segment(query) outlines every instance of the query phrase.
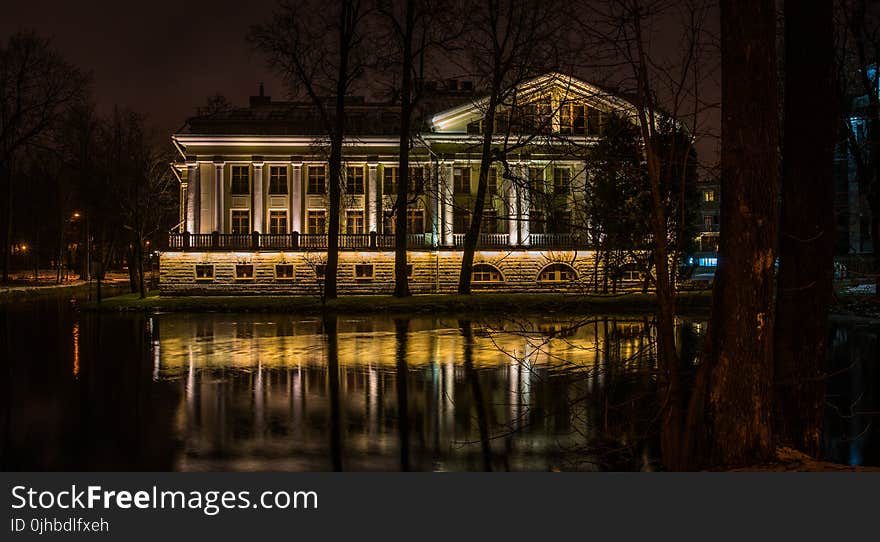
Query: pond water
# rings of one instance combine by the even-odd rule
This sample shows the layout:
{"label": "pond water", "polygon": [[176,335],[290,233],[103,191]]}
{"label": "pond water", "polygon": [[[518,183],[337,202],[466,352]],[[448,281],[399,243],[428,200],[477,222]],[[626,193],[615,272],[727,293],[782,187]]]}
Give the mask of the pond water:
{"label": "pond water", "polygon": [[[72,300],[56,299],[0,305],[0,348],[3,353],[2,470],[294,470],[643,470],[656,468],[656,404],[651,322],[647,316],[553,315],[523,317],[369,316],[325,318],[275,314],[117,315],[80,313]],[[824,446],[827,458],[850,464],[880,464],[880,432],[871,425],[878,412],[878,327],[835,324],[830,331],[835,374],[830,382]],[[705,324],[699,318],[680,320],[677,334],[683,350],[694,354]]]}

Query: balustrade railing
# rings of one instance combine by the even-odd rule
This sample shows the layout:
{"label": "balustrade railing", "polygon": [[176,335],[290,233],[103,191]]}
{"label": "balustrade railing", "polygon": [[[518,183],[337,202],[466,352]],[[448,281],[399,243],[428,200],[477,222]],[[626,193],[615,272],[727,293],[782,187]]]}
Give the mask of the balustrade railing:
{"label": "balustrade railing", "polygon": [[[216,232],[205,234],[192,234],[185,232],[169,234],[169,249],[188,251],[259,250],[322,250],[327,248],[327,234],[301,234],[297,232],[285,234],[221,234]],[[542,234],[532,233],[521,245],[511,246],[509,242],[510,236],[506,233],[480,233],[477,249],[533,248],[538,249],[570,249],[587,248],[587,243],[570,234]],[[395,246],[395,238],[393,234],[367,233],[369,234],[339,234],[339,249],[344,250],[393,250]],[[437,248],[430,233],[407,234],[407,247],[411,249],[428,249]],[[465,233],[454,233],[452,247],[446,248],[462,249],[464,245]]]}

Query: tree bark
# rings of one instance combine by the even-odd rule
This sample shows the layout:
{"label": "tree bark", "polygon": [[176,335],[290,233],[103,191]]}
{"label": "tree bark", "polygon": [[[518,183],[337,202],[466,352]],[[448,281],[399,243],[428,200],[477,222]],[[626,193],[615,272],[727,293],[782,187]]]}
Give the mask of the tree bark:
{"label": "tree bark", "polygon": [[814,456],[818,454],[824,406],[824,364],[827,336],[827,318],[833,295],[833,256],[835,240],[833,162],[836,139],[836,96],[833,78],[833,4],[831,0],[816,0],[809,2],[786,2],[784,7],[785,29],[785,71],[783,157],[774,359],[774,429],[778,442]]}
{"label": "tree bark", "polygon": [[402,38],[402,72],[401,95],[401,110],[399,140],[399,161],[398,178],[395,210],[396,214],[395,227],[395,283],[394,296],[399,297],[406,297],[410,295],[407,271],[407,220],[409,177],[409,143],[412,108],[412,76],[413,66],[412,49],[413,15],[414,6],[412,0],[408,0],[406,4],[405,20]]}
{"label": "tree bark", "polygon": [[703,464],[722,465],[753,464],[772,457],[773,309],[774,272],[779,186],[775,8],[773,0],[721,0],[722,39],[722,118],[721,183],[722,187],[720,256],[716,276],[709,330],[701,361],[699,386],[694,395],[704,405],[691,405],[703,413],[698,460]]}

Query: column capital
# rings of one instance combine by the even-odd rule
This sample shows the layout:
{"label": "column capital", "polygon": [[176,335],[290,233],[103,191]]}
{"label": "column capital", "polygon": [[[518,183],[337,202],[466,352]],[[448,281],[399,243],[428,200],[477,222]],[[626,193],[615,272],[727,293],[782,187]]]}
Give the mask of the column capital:
{"label": "column capital", "polygon": [[260,156],[252,156],[251,160],[254,167],[263,167],[265,163],[264,157]]}
{"label": "column capital", "polygon": [[303,157],[301,156],[291,156],[290,159],[290,164],[295,167],[302,167],[303,163]]}
{"label": "column capital", "polygon": [[376,168],[377,167],[379,163],[378,156],[368,156],[367,159],[367,163],[368,167],[372,168]]}
{"label": "column capital", "polygon": [[223,157],[221,156],[215,156],[212,161],[213,165],[220,167],[224,166],[225,165],[225,161]]}
{"label": "column capital", "polygon": [[185,165],[189,168],[193,168],[198,166],[198,160],[196,156],[193,156],[189,155],[191,156],[186,156],[185,161]]}

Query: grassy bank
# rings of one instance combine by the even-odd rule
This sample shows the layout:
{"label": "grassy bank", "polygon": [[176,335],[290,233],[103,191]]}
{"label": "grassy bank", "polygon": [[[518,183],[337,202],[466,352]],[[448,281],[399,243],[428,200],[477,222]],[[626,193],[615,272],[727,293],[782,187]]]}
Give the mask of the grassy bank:
{"label": "grassy bank", "polygon": [[[111,311],[178,312],[270,312],[317,313],[324,311],[336,313],[404,313],[437,312],[448,313],[471,312],[501,313],[512,312],[652,312],[656,306],[653,294],[585,295],[542,293],[522,294],[484,294],[467,296],[453,295],[420,295],[407,298],[397,298],[390,296],[347,296],[327,302],[325,307],[317,297],[293,296],[161,296],[153,294],[142,300],[135,294],[128,294],[105,299],[100,306],[93,304],[86,306],[88,310]],[[709,307],[711,292],[683,292],[680,299],[680,309],[685,312],[703,312]]]}

